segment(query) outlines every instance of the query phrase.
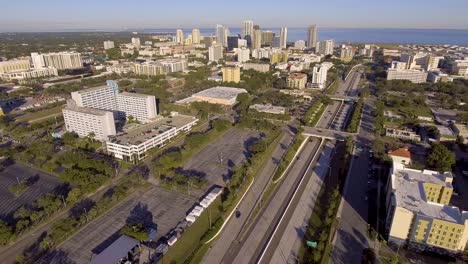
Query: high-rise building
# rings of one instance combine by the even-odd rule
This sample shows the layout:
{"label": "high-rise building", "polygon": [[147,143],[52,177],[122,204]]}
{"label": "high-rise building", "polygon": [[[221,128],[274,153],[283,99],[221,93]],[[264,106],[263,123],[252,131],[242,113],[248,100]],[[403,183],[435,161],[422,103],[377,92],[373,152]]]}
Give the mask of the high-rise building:
{"label": "high-rise building", "polygon": [[199,44],[200,42],[200,30],[198,29],[193,29],[192,32],[192,43],[195,44]]}
{"label": "high-rise building", "polygon": [[68,69],[74,69],[83,67],[83,64],[80,53],[72,52],[60,52],[58,53],[48,53],[44,54],[32,53],[31,54],[32,61],[35,69],[38,69],[46,67],[53,67],[59,70]]}
{"label": "high-rise building", "polygon": [[253,21],[249,20],[247,20],[243,21],[241,36],[244,40],[246,36],[252,36],[253,32]]}
{"label": "high-rise building", "polygon": [[316,47],[318,40],[318,30],[317,25],[311,25],[313,26],[309,26],[307,34],[307,47],[310,48],[316,48]]}
{"label": "high-rise building", "polygon": [[240,68],[238,67],[225,67],[222,69],[223,75],[223,82],[230,82],[239,83],[240,81]]}
{"label": "high-rise building", "polygon": [[106,50],[111,49],[115,47],[114,41],[106,40],[108,41],[104,41],[104,50]]}
{"label": "high-rise building", "polygon": [[259,25],[255,25],[253,26],[252,39],[252,48],[260,48],[262,43],[262,35],[260,30],[260,26]]}
{"label": "high-rise building", "polygon": [[209,61],[216,61],[216,62],[223,58],[223,48],[221,45],[217,44],[210,46],[208,50],[209,56]]}
{"label": "high-rise building", "polygon": [[225,35],[226,31],[223,25],[218,24],[216,27],[216,38],[217,44],[219,44],[224,47],[225,45],[226,47],[225,39],[226,41],[226,37]]}
{"label": "high-rise building", "polygon": [[275,63],[280,63],[287,62],[288,58],[288,53],[286,52],[274,52],[276,53],[272,53],[270,59],[270,63],[274,64]]}
{"label": "high-rise building", "polygon": [[282,27],[280,31],[280,41],[279,39],[280,43],[278,44],[280,44],[280,48],[285,49],[287,46],[287,29],[286,27]]}
{"label": "high-rise building", "polygon": [[312,88],[319,89],[321,90],[325,88],[326,83],[327,79],[327,73],[329,68],[320,64],[316,65],[315,65],[312,72],[312,80],[311,85],[312,83]]}
{"label": "high-rise building", "polygon": [[8,61],[1,61],[0,64],[0,74],[5,73],[16,71],[22,71],[29,70],[30,68],[30,64],[29,60],[10,60]]}
{"label": "high-rise building", "polygon": [[124,93],[120,93],[115,97],[117,109],[121,115],[127,119],[131,117],[135,120],[138,120],[139,122],[146,123],[156,118],[158,113],[157,112],[156,98],[152,95],[148,95],[135,93],[122,92]]}
{"label": "high-rise building", "polygon": [[141,45],[140,38],[132,38],[131,41],[134,46],[136,49],[140,49],[141,47]]}
{"label": "high-rise building", "polygon": [[230,36],[230,32],[229,28],[225,27],[223,46],[226,47],[227,47],[228,43],[227,42],[228,36]]}
{"label": "high-rise building", "polygon": [[388,237],[388,242],[400,246],[407,245],[419,251],[433,251],[441,254],[458,255],[465,250],[468,238],[468,212],[462,211],[457,207],[449,205],[454,189],[452,184],[454,177],[451,172],[439,172],[425,169],[419,170],[409,168],[411,161],[411,153],[406,149],[399,149],[388,153],[392,160],[392,167],[389,171],[389,178],[387,182],[386,203],[387,212],[385,229]]}
{"label": "high-rise building", "polygon": [[320,54],[327,55],[331,55],[333,54],[334,44],[335,46],[334,40],[323,40],[325,41],[321,41],[318,43],[318,47],[315,48],[318,49],[318,53]]}
{"label": "high-rise building", "polygon": [[246,62],[250,60],[250,49],[246,48],[238,48],[236,52],[238,57],[238,62]]}
{"label": "high-rise building", "polygon": [[269,46],[273,46],[273,39],[275,35],[272,31],[263,31],[261,35],[262,42],[262,45]]}
{"label": "high-rise building", "polygon": [[184,44],[184,33],[182,29],[177,29],[176,32],[176,42],[179,44]]}
{"label": "high-rise building", "polygon": [[150,76],[161,75],[170,73],[175,72],[181,72],[186,70],[188,66],[187,60],[183,59],[164,59],[160,60],[141,63],[134,63],[134,70],[135,74],[140,75],[145,75]]}
{"label": "high-rise building", "polygon": [[217,40],[217,37],[215,36],[204,36],[203,38],[203,42],[206,47],[210,47],[213,43],[213,42]]}
{"label": "high-rise building", "polygon": [[229,51],[231,51],[236,48],[238,48],[238,44],[239,38],[238,36],[228,36],[227,39],[227,47]]}
{"label": "high-rise building", "polygon": [[424,71],[420,70],[410,69],[398,70],[400,69],[388,69],[387,72],[387,80],[408,80],[412,82],[413,83],[423,83],[427,81],[427,77],[428,73]]}
{"label": "high-rise building", "polygon": [[280,45],[281,47],[280,42],[280,36],[274,36],[273,41],[273,47],[276,48],[281,48]]}
{"label": "high-rise building", "polygon": [[344,61],[349,61],[353,59],[354,55],[354,51],[352,47],[350,47],[346,46],[346,47],[341,48],[340,53],[340,59]]}
{"label": "high-rise building", "polygon": [[244,47],[248,47],[247,42],[247,40],[243,39],[238,39],[238,43],[237,47],[239,48]]}

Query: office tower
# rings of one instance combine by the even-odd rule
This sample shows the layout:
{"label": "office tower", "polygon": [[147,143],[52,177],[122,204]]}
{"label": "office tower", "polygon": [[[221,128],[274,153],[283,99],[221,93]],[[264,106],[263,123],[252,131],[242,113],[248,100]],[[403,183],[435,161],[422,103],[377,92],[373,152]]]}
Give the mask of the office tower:
{"label": "office tower", "polygon": [[272,31],[263,31],[261,35],[262,42],[262,45],[269,46],[273,46],[273,39],[275,35]]}
{"label": "office tower", "polygon": [[222,46],[227,47],[227,41],[229,34],[230,36],[230,32],[229,28],[225,27],[224,39],[223,43],[224,45]]}
{"label": "office tower", "polygon": [[246,48],[240,48],[238,49],[237,50],[238,62],[246,62],[250,60],[250,49]]}
{"label": "office tower", "polygon": [[98,109],[82,107],[77,106],[73,102],[69,102],[66,107],[62,110],[65,126],[66,131],[70,132],[74,132],[81,137],[85,137],[93,133],[95,139],[101,141],[105,141],[109,139],[109,136],[116,135],[116,129],[114,121],[114,116],[112,112]]}
{"label": "office tower", "polygon": [[5,73],[16,71],[21,71],[21,70],[25,71],[30,69],[30,64],[29,60],[11,60],[7,61],[4,61],[0,62],[0,74]]}
{"label": "office tower", "polygon": [[326,84],[327,78],[327,73],[329,68],[320,64],[316,65],[315,65],[312,72],[312,88],[320,89],[320,90],[324,89]]}
{"label": "office tower", "polygon": [[253,26],[252,39],[252,48],[260,48],[261,46],[262,40],[261,38],[262,36],[259,25],[255,25]]}
{"label": "office tower", "polygon": [[297,40],[296,42],[295,40],[294,47],[294,48],[299,49],[305,49],[305,41],[303,40]]}
{"label": "office tower", "polygon": [[140,49],[141,47],[140,38],[132,38],[131,41],[134,46],[136,49]]}
{"label": "office tower", "polygon": [[104,41],[104,49],[106,50],[111,49],[115,47],[114,41],[113,41],[107,40],[109,41]]}
{"label": "office tower", "polygon": [[32,61],[35,69],[40,69],[46,67],[51,67],[55,68],[59,70],[68,69],[74,69],[83,67],[82,59],[80,54],[75,52],[61,52],[57,53],[48,53],[44,54],[32,53],[31,54]]}
{"label": "office tower", "polygon": [[239,83],[240,81],[240,68],[238,67],[225,67],[222,69],[223,75],[223,82],[230,82]]}
{"label": "office tower", "polygon": [[216,38],[217,43],[224,47],[225,45],[225,41],[226,37],[225,35],[226,31],[224,27],[222,25],[218,24],[216,27],[216,34],[217,40]]}
{"label": "office tower", "polygon": [[252,36],[253,30],[253,21],[249,20],[247,20],[243,21],[241,36],[244,40],[246,36]]}
{"label": "office tower", "polygon": [[308,28],[307,37],[307,47],[310,48],[316,48],[316,47],[318,40],[318,30],[316,25],[313,25]]}
{"label": "office tower", "polygon": [[238,43],[237,47],[239,48],[243,47],[247,47],[247,40],[243,39],[238,39]]}
{"label": "office tower", "polygon": [[281,48],[280,41],[280,36],[274,36],[273,41],[273,47],[276,48]]}
{"label": "office tower", "polygon": [[229,51],[231,51],[235,48],[236,48],[240,47],[238,45],[239,37],[237,36],[228,36],[227,39],[227,46]]}
{"label": "office tower", "polygon": [[334,44],[335,46],[334,40],[323,40],[325,41],[321,41],[318,43],[318,47],[315,47],[318,49],[318,53],[320,54],[327,55],[331,55],[333,54]]}
{"label": "office tower", "polygon": [[199,29],[193,29],[192,32],[192,44],[199,44],[200,42],[200,33]]}
{"label": "office tower", "polygon": [[287,46],[287,29],[286,27],[282,27],[280,31],[280,48],[285,49]]}
{"label": "office tower", "polygon": [[216,62],[223,58],[223,48],[221,45],[217,44],[210,46],[208,50],[209,50],[209,61],[216,61]]}
{"label": "office tower", "polygon": [[176,32],[176,42],[179,44],[184,44],[184,33],[182,29],[177,29]]}

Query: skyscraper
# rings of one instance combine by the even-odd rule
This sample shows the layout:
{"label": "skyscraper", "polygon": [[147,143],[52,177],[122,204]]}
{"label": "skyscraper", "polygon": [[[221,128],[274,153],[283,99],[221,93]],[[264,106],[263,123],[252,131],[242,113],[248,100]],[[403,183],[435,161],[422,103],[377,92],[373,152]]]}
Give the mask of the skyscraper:
{"label": "skyscraper", "polygon": [[286,27],[282,27],[280,31],[280,48],[286,48],[287,38],[287,29]]}
{"label": "skyscraper", "polygon": [[209,61],[218,61],[223,58],[223,48],[221,45],[217,44],[210,46],[208,50],[209,50]]}
{"label": "skyscraper", "polygon": [[200,42],[200,33],[199,29],[193,29],[192,32],[192,43],[195,44],[199,44]]}
{"label": "skyscraper", "polygon": [[236,36],[228,36],[227,39],[227,46],[229,51],[231,51],[235,48],[238,48],[238,42],[239,38],[236,34]]}
{"label": "skyscraper", "polygon": [[260,48],[261,46],[262,40],[262,36],[259,25],[254,25],[252,35],[252,48]]}
{"label": "skyscraper", "polygon": [[273,46],[273,39],[275,35],[276,34],[271,31],[263,31],[261,35],[262,43],[261,41],[262,45],[270,46]]}
{"label": "skyscraper", "polygon": [[241,36],[243,38],[248,35],[251,36],[252,36],[253,30],[253,21],[249,20],[247,20],[243,21]]}
{"label": "skyscraper", "polygon": [[332,55],[333,53],[334,46],[335,44],[334,40],[325,40],[319,42],[318,47],[315,48],[318,49],[318,53],[320,54],[327,55]]}
{"label": "skyscraper", "polygon": [[226,38],[225,33],[226,33],[225,29],[223,25],[218,24],[216,27],[216,30],[217,44],[224,46],[225,42],[224,44]]}
{"label": "skyscraper", "polygon": [[229,28],[225,27],[224,39],[223,44],[224,47],[227,47],[228,43],[227,40],[229,35],[230,37],[230,32]]}
{"label": "skyscraper", "polygon": [[182,29],[177,29],[176,32],[176,42],[179,44],[183,44],[184,42],[184,33]]}
{"label": "skyscraper", "polygon": [[310,48],[315,48],[318,40],[318,38],[317,33],[318,35],[318,30],[316,25],[313,25],[308,28],[307,41],[307,47]]}

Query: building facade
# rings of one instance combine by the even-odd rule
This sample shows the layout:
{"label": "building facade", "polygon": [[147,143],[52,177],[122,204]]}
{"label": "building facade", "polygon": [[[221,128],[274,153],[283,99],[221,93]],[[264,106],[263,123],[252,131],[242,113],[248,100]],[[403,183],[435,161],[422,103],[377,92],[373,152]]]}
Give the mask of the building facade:
{"label": "building facade", "polygon": [[252,36],[253,30],[253,21],[249,20],[244,20],[242,24],[242,29],[241,36],[244,40],[246,36]]}
{"label": "building facade", "polygon": [[287,29],[286,27],[282,27],[280,30],[279,47],[283,49],[285,49],[287,46]]}
{"label": "building facade", "polygon": [[270,70],[270,66],[269,64],[255,63],[244,63],[243,65],[243,69],[245,70],[249,70],[251,69],[260,72],[264,72],[264,73],[269,71]]}
{"label": "building facade", "polygon": [[104,46],[104,50],[106,50],[111,49],[115,47],[114,41],[106,40],[108,41],[104,41],[103,46]]}
{"label": "building facade", "polygon": [[224,67],[222,71],[223,73],[223,82],[230,82],[239,83],[240,81],[240,68],[238,67]]}
{"label": "building facade", "polygon": [[69,103],[62,111],[65,123],[65,127],[68,132],[73,132],[77,133],[81,137],[85,137],[94,134],[94,138],[100,141],[105,141],[109,139],[109,136],[116,135],[116,130],[114,121],[114,117],[112,112],[103,110],[77,106],[73,103]]}
{"label": "building facade", "polygon": [[316,48],[316,47],[318,40],[318,30],[317,25],[313,25],[308,27],[307,36],[307,47],[310,48]]}
{"label": "building facade", "polygon": [[334,40],[326,40],[318,42],[318,47],[315,47],[318,49],[318,53],[324,55],[332,55],[333,53],[335,43]]}
{"label": "building facade", "polygon": [[16,71],[0,74],[0,76],[3,80],[10,81],[18,80],[19,81],[36,78],[55,76],[58,76],[58,72],[56,68],[48,67],[50,68],[33,69],[21,71]]}
{"label": "building facade", "polygon": [[312,80],[311,85],[312,83],[312,88],[319,89],[321,90],[325,88],[326,84],[327,78],[328,67],[318,64],[319,65],[315,65],[312,71]]}
{"label": "building facade", "polygon": [[16,71],[26,71],[30,69],[30,64],[29,60],[11,60],[7,61],[1,61],[0,64],[0,74],[5,73]]}
{"label": "building facade", "polygon": [[303,89],[306,87],[307,81],[307,75],[302,73],[293,73],[287,76],[287,84],[289,88],[298,89]]}
{"label": "building facade", "polygon": [[387,74],[387,80],[407,80],[412,82],[413,83],[423,83],[427,81],[427,77],[428,73],[424,71],[418,70],[413,70],[407,69],[403,70],[395,69],[388,69]]}
{"label": "building facade", "polygon": [[184,33],[182,29],[177,29],[176,32],[176,41],[178,44],[182,44],[183,46],[185,38],[184,37]]}
{"label": "building facade", "polygon": [[200,44],[200,39],[201,35],[200,34],[200,30],[198,29],[193,29],[192,32],[192,43],[195,44]]}
{"label": "building facade", "polygon": [[45,54],[31,53],[31,58],[35,69],[39,69],[47,67],[51,67],[55,68],[59,70],[72,69],[82,68],[83,64],[82,59],[80,54],[75,52],[60,52],[58,53],[47,53]]}
{"label": "building facade", "polygon": [[242,63],[250,60],[250,49],[246,48],[240,48],[236,51],[238,58],[238,60],[237,61]]}
{"label": "building facade", "polygon": [[216,62],[222,59],[223,57],[223,47],[220,45],[216,44],[209,47],[208,52],[209,61],[214,61]]}

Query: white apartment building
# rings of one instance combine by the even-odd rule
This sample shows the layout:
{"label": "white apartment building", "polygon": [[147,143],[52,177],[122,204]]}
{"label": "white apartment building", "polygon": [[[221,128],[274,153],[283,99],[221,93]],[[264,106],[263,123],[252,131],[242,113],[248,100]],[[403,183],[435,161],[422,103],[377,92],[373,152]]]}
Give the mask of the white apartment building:
{"label": "white apartment building", "polygon": [[184,33],[182,29],[177,29],[176,32],[176,42],[179,44],[184,44]]}
{"label": "white apartment building", "polygon": [[252,49],[252,57],[258,59],[266,58],[270,59],[272,52],[273,51],[269,48],[259,48],[257,49]]}
{"label": "white apartment building", "polygon": [[452,73],[456,75],[463,76],[468,76],[468,57],[465,57],[464,60],[455,60],[455,61],[452,67]]}
{"label": "white apartment building", "polygon": [[157,116],[157,111],[156,100],[155,96],[142,94],[134,93],[123,92],[116,95],[116,103],[118,112],[122,114],[127,120],[131,116],[135,119],[143,123],[147,123],[156,118]]}
{"label": "white apartment building", "polygon": [[134,71],[134,65],[130,63],[122,63],[120,64],[113,65],[111,66],[107,66],[106,69],[107,72],[113,72],[119,74],[125,74],[130,73]]}
{"label": "white apartment building", "polygon": [[95,87],[73,92],[72,91],[71,96],[72,100],[76,103],[76,106],[81,107],[92,108],[104,110],[111,111],[113,112],[117,110],[117,107],[115,98],[118,93],[118,88],[116,91],[114,87],[113,87],[107,85],[103,86]]}
{"label": "white apartment building", "polygon": [[54,76],[58,76],[58,72],[56,68],[48,67],[50,68],[34,69],[26,70],[22,70],[5,73],[4,73],[0,75],[3,80],[10,81],[16,80],[20,81],[30,79],[44,77]]}
{"label": "white apartment building", "polygon": [[163,146],[168,141],[182,132],[189,132],[198,121],[195,117],[179,115],[174,115],[142,126],[124,133],[111,137],[109,141],[106,142],[106,148],[108,152],[117,158],[129,161],[134,162],[144,159],[147,151],[153,148]]}
{"label": "white apartment building", "polygon": [[311,25],[313,26],[309,26],[307,34],[307,47],[310,48],[316,48],[316,47],[318,40],[318,29],[317,25]]}
{"label": "white apartment building", "polygon": [[245,39],[238,39],[238,48],[247,47],[247,40]]}
{"label": "white apartment building", "polygon": [[238,60],[236,61],[243,63],[241,62],[246,62],[250,60],[250,49],[246,48],[238,48],[236,51],[238,58]]}
{"label": "white apartment building", "polygon": [[306,45],[306,44],[304,40],[297,40],[296,42],[295,40],[294,47],[294,48],[299,49],[305,49]]}
{"label": "white apartment building", "polygon": [[209,61],[216,61],[216,62],[223,58],[223,47],[220,45],[213,45],[208,48],[209,57]]}
{"label": "white apartment building", "polygon": [[405,69],[405,70],[392,69],[388,69],[387,74],[387,80],[408,80],[414,83],[421,83],[426,82],[428,73],[424,71],[416,70]]}
{"label": "white apartment building", "polygon": [[132,37],[131,42],[136,49],[140,49],[141,45],[140,38],[133,38]]}
{"label": "white apartment building", "polygon": [[241,37],[245,39],[246,36],[252,36],[253,32],[253,21],[249,20],[245,20],[244,22],[243,20],[242,30],[241,35],[242,33]]}
{"label": "white apartment building", "polygon": [[83,67],[82,59],[80,54],[75,52],[60,52],[56,53],[47,53],[45,54],[31,53],[31,58],[35,69],[39,69],[47,67],[53,67],[59,70],[70,69],[75,69]]}
{"label": "white apartment building", "polygon": [[0,74],[5,73],[16,71],[25,71],[30,69],[30,64],[29,60],[11,60],[7,61],[1,61],[0,64]]}
{"label": "white apartment building", "polygon": [[113,113],[109,111],[104,111],[104,110],[75,106],[73,102],[66,106],[62,111],[65,123],[65,127],[68,132],[73,132],[77,133],[81,137],[85,137],[91,134],[89,133],[94,133],[95,137],[94,138],[100,141],[104,141],[108,140],[109,136],[115,135],[116,132]]}
{"label": "white apartment building", "polygon": [[280,37],[279,41],[280,39],[279,47],[283,49],[285,49],[287,45],[287,29],[286,27],[282,27],[280,31]]}
{"label": "white apartment building", "polygon": [[318,52],[319,54],[328,55],[332,55],[333,53],[334,46],[335,44],[334,40],[325,40],[317,43],[318,45]]}
{"label": "white apartment building", "polygon": [[115,47],[114,41],[106,40],[108,41],[104,41],[104,50],[106,50],[111,49]]}
{"label": "white apartment building", "polygon": [[325,88],[327,79],[327,73],[329,68],[330,67],[319,64],[317,65],[315,65],[312,71],[312,80],[311,85],[312,83],[312,88],[319,89],[321,90]]}

